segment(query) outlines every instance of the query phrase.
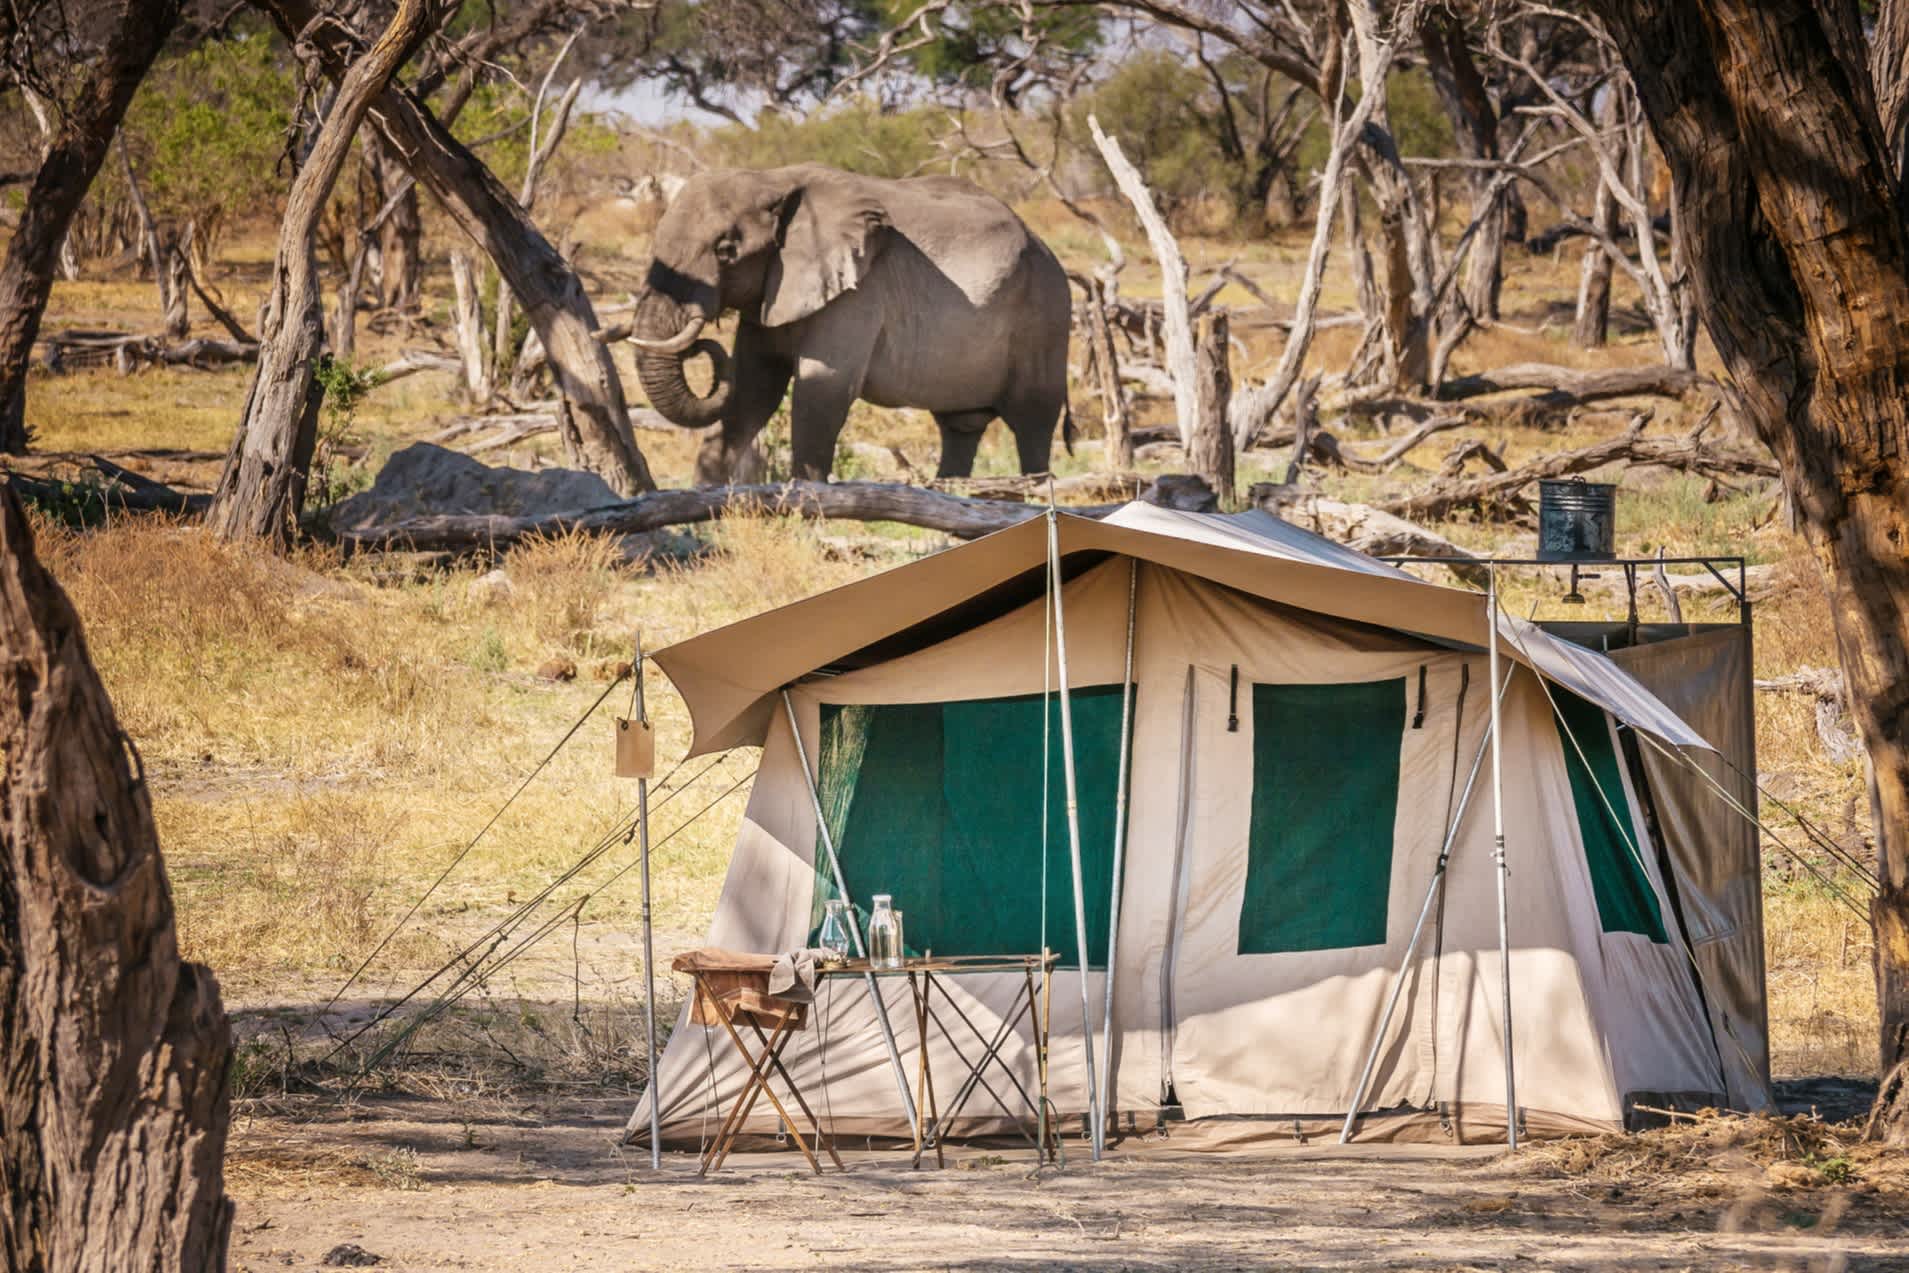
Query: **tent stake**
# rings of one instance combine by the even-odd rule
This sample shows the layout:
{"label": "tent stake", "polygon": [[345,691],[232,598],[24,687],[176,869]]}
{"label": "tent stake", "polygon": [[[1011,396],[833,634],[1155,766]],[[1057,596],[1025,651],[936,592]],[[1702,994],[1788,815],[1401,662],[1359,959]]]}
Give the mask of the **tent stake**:
{"label": "tent stake", "polygon": [[1109,940],[1104,983],[1103,1023],[1097,1092],[1100,1103],[1096,1111],[1096,1124],[1105,1126],[1108,1103],[1114,1099],[1111,1092],[1112,1022],[1118,949],[1131,752],[1131,715],[1134,692],[1133,677],[1136,613],[1138,558],[1128,558],[1130,564],[1120,746],[1110,892]]}
{"label": "tent stake", "polygon": [[[660,1170],[660,1092],[658,1086],[650,849],[647,797],[648,780],[647,776],[638,778],[638,818],[641,880],[641,915],[643,934],[643,961],[645,981],[645,1017],[647,1070],[650,1101],[650,1151],[652,1170]],[[640,725],[648,722],[644,688],[645,654],[640,633],[636,643],[635,679],[636,718]]]}
{"label": "tent stake", "polygon": [[1410,940],[1401,960],[1387,1004],[1377,1027],[1339,1138],[1339,1144],[1349,1143],[1374,1074],[1385,1035],[1401,997],[1407,973],[1415,957],[1426,922],[1445,876],[1456,838],[1482,767],[1489,738],[1483,738],[1480,743],[1451,823],[1447,831]]}
{"label": "tent stake", "polygon": [[[1508,1148],[1515,1150],[1518,1144],[1518,1110],[1516,1100],[1507,885],[1508,869],[1505,846],[1502,767],[1502,717],[1499,690],[1491,701],[1492,778],[1494,853],[1496,863],[1498,928],[1501,963],[1501,993],[1504,1036],[1504,1057]],[[1489,677],[1495,687],[1499,685],[1499,610],[1495,563],[1488,563]]]}
{"label": "tent stake", "polygon": [[[820,799],[816,776],[811,769],[790,696],[786,688],[780,692],[821,838],[827,854],[834,884],[839,897],[844,901],[851,935],[859,958],[867,957],[859,922],[839,863],[839,859]],[[865,984],[875,1008],[884,1042],[911,1127],[911,1135],[920,1138],[919,1117],[888,1014],[877,980],[871,971],[864,974]]]}
{"label": "tent stake", "polygon": [[1093,1160],[1100,1161],[1104,1142],[1104,1127],[1099,1120],[1099,1102],[1088,978],[1089,964],[1079,826],[1077,789],[1060,565],[1057,516],[1051,505],[1048,511],[1049,573],[1054,602],[1055,647],[1058,664],[1059,692],[1067,814],[1081,1000],[1084,1055],[1088,1088],[1088,1107],[1093,1120],[1090,1139]]}

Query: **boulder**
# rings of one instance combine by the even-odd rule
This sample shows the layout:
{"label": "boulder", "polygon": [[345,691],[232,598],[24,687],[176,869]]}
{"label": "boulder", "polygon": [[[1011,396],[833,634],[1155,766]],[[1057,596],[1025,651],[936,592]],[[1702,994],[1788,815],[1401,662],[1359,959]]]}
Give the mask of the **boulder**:
{"label": "boulder", "polygon": [[620,497],[595,473],[564,469],[527,470],[489,466],[468,455],[428,443],[416,443],[391,455],[370,488],[331,507],[327,518],[335,532],[363,532],[408,519],[439,515],[500,515],[519,517],[582,511],[619,502]]}

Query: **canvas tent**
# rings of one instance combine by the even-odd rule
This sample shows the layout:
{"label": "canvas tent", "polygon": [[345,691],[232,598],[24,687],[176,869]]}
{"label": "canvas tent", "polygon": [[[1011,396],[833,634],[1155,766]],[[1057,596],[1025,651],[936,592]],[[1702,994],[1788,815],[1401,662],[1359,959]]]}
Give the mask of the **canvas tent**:
{"label": "canvas tent", "polygon": [[[1112,1136],[1164,1128],[1177,1143],[1225,1146],[1337,1133],[1371,1060],[1357,1139],[1488,1140],[1504,1137],[1506,1079],[1496,873],[1487,780],[1467,781],[1487,752],[1489,611],[1481,594],[1432,584],[1264,514],[1203,515],[1132,504],[1103,520],[1036,517],[1013,528],[675,645],[656,656],[693,713],[693,753],[760,745],[761,763],[708,942],[768,953],[809,945],[835,884],[817,826],[819,803],[855,907],[886,891],[906,913],[909,946],[945,954],[1057,950],[1049,1084],[1063,1129],[1080,1130],[1098,1086]],[[1517,1103],[1527,1135],[1618,1129],[1637,1105],[1768,1103],[1757,848],[1718,795],[1747,759],[1747,645],[1694,637],[1632,652],[1634,676],[1611,658],[1501,615],[1503,788]],[[909,1123],[873,999],[860,983],[838,982],[785,1058],[829,1130],[846,1137],[907,1135]],[[732,1053],[679,1022],[628,1136],[646,1139],[654,1099],[665,1145],[711,1134],[744,1076]],[[1064,615],[1087,951],[1081,971],[1061,757],[1054,611]],[[978,1026],[991,1032],[1019,979],[962,977],[951,985]],[[1010,1110],[977,1088],[947,1128],[952,1135],[1006,1133]],[[889,1018],[911,1023],[906,985],[889,982]],[[1003,1049],[1031,1084],[1035,1061],[1024,1037]],[[912,1074],[913,1029],[895,1029],[895,1044]],[[937,1038],[936,1071],[961,1072]],[[1131,773],[1122,804],[1123,723]],[[1090,1085],[1084,1034],[1101,1064]],[[768,1110],[749,1129],[776,1131]]]}

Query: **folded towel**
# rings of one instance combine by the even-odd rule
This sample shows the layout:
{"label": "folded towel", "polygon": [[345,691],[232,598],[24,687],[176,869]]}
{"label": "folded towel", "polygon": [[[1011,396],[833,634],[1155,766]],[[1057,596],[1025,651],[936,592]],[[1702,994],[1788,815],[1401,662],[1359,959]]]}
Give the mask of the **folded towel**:
{"label": "folded towel", "polygon": [[830,951],[814,948],[806,948],[784,953],[776,957],[768,976],[767,991],[769,995],[792,1002],[813,1002],[818,965],[830,958]]}

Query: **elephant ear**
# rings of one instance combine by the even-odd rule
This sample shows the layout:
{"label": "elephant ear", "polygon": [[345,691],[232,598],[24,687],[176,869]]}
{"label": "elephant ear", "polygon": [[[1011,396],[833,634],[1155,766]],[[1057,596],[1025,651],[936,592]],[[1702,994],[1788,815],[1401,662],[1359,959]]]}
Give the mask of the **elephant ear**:
{"label": "elephant ear", "polygon": [[887,212],[873,196],[842,183],[822,181],[796,187],[779,205],[778,250],[768,269],[760,322],[771,328],[791,323],[813,314],[842,293],[860,285],[881,248],[889,222]]}

